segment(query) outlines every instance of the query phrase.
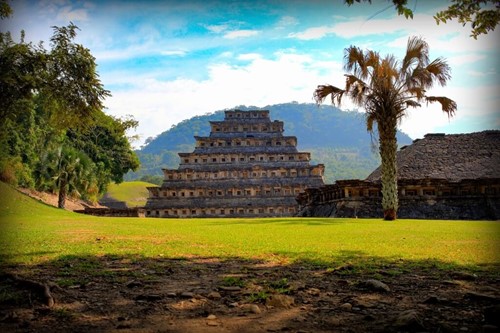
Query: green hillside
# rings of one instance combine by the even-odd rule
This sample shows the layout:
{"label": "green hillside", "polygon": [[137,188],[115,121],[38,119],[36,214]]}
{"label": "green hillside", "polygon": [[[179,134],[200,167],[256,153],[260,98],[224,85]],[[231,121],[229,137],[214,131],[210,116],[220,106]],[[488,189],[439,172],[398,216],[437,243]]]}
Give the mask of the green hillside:
{"label": "green hillside", "polygon": [[18,191],[10,185],[0,181],[0,219],[3,232],[7,221],[11,221],[20,217],[26,220],[31,220],[39,222],[47,219],[63,219],[77,215],[67,210],[56,208],[38,201]]}
{"label": "green hillside", "polygon": [[[326,165],[325,180],[330,183],[338,179],[366,178],[379,164],[378,150],[374,146],[376,136],[372,137],[366,130],[364,114],[352,111],[347,112],[330,105],[325,105],[290,103],[266,106],[262,108],[242,106],[235,107],[240,110],[263,109],[270,110],[271,119],[284,121],[285,128],[285,134],[298,136],[298,150],[311,152],[313,163],[322,163]],[[208,136],[210,131],[209,121],[224,119],[224,111],[217,111],[213,113],[194,117],[178,124],[154,138],[147,140],[147,144],[141,149],[137,153],[141,161],[141,170],[127,174],[127,180],[138,179],[145,175],[161,175],[161,168],[177,168],[179,163],[178,152],[191,152],[194,148],[194,136]],[[398,141],[400,145],[410,144],[413,140],[407,135],[398,131]]]}
{"label": "green hillside", "polygon": [[129,181],[118,184],[113,183],[109,185],[108,190],[106,196],[115,200],[125,202],[128,207],[144,206],[147,200],[148,196],[148,192],[147,187],[156,186],[156,185],[151,183],[140,181]]}

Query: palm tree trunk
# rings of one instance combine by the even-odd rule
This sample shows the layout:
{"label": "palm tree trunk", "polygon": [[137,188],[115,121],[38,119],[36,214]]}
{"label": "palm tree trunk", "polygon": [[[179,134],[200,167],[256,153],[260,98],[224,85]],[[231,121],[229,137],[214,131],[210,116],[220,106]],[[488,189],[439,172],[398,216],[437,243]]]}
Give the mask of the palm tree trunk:
{"label": "palm tree trunk", "polygon": [[64,209],[65,207],[66,195],[67,189],[66,182],[63,178],[62,180],[60,180],[59,192],[58,199],[58,207]]}
{"label": "palm tree trunk", "polygon": [[395,220],[397,215],[398,203],[397,174],[396,156],[397,148],[397,138],[396,140],[397,123],[397,119],[387,119],[386,121],[378,123],[381,164],[382,199],[382,205],[384,217],[384,220]]}

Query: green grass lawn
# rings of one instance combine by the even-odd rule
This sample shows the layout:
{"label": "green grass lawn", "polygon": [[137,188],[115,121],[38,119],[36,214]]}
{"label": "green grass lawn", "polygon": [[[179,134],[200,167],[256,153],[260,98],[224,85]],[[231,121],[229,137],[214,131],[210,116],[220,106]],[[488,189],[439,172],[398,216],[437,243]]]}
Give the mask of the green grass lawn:
{"label": "green grass lawn", "polygon": [[157,186],[157,185],[151,183],[139,181],[132,181],[128,182],[124,182],[119,184],[110,183],[108,190],[108,194],[113,198],[119,201],[123,201],[130,207],[144,206],[148,197],[148,191],[146,187]]}
{"label": "green grass lawn", "polygon": [[0,182],[0,211],[1,235],[0,258],[6,264],[36,264],[72,255],[85,256],[103,256],[107,255],[176,258],[183,257],[251,258],[275,261],[284,263],[302,261],[335,267],[345,263],[390,261],[431,262],[437,262],[441,265],[459,265],[474,267],[499,263],[500,223],[491,221],[398,220],[394,222],[388,222],[378,219],[287,218],[243,219],[164,219],[142,218],[107,218],[82,215],[47,206],[21,194]]}

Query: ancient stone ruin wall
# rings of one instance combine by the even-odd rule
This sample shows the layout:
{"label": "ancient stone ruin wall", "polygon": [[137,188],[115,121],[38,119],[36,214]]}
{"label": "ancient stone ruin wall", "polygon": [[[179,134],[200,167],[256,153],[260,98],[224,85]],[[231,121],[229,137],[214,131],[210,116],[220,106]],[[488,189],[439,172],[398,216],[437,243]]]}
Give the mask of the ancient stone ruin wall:
{"label": "ancient stone ruin wall", "polygon": [[82,210],[76,210],[75,212],[84,214],[97,216],[116,217],[145,217],[145,209],[137,207],[131,208],[108,208],[110,207],[102,208],[96,208],[86,207]]}
{"label": "ancient stone ruin wall", "polygon": [[161,187],[150,187],[148,200],[146,206],[146,216],[155,217],[242,217],[293,216],[299,211],[295,197],[307,188],[323,186],[324,165],[310,165],[310,153],[297,151],[297,137],[284,135],[283,121],[271,121],[268,110],[243,111],[235,110],[225,112],[225,120],[210,122],[211,130],[209,137],[195,137],[196,147],[192,153],[179,153],[180,164],[178,169],[163,169],[164,181]]}
{"label": "ancient stone ruin wall", "polygon": [[[415,139],[413,144],[402,148],[397,154],[399,207],[398,216],[403,218],[450,219],[485,219],[496,220],[500,219],[500,130],[488,130],[474,133],[445,135],[441,133],[428,134],[422,139]],[[383,217],[381,205],[380,183],[381,171],[379,167],[364,180],[341,180],[334,184],[306,190],[297,199],[301,206],[299,216],[361,217]]]}
{"label": "ancient stone ruin wall", "polygon": [[[441,179],[425,179],[421,180],[398,180],[399,201],[398,218],[489,220],[500,220],[500,179],[476,179],[453,182]],[[371,218],[382,217],[380,183],[363,180],[349,180],[345,181],[339,181],[335,184],[307,190],[299,195],[298,199],[300,206],[299,216],[310,217],[350,217]]]}

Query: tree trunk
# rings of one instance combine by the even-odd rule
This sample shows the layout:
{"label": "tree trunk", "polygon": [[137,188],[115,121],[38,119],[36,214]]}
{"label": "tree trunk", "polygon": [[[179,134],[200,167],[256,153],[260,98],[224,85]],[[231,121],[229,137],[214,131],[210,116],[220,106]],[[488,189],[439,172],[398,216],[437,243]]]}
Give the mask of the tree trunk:
{"label": "tree trunk", "polygon": [[381,172],[382,194],[382,205],[384,216],[384,220],[395,220],[397,215],[398,203],[397,174],[396,156],[397,150],[397,141],[396,137],[397,127],[397,119],[387,119],[382,123],[378,123],[380,151],[381,159]]}
{"label": "tree trunk", "polygon": [[67,189],[66,182],[64,179],[60,181],[59,191],[58,200],[58,207],[64,209],[65,207],[66,195]]}

